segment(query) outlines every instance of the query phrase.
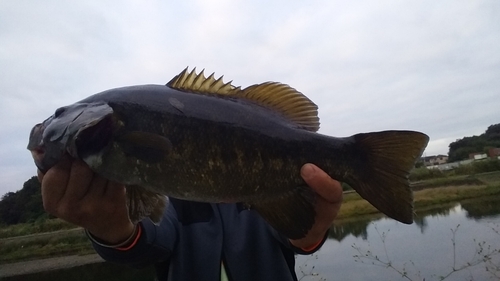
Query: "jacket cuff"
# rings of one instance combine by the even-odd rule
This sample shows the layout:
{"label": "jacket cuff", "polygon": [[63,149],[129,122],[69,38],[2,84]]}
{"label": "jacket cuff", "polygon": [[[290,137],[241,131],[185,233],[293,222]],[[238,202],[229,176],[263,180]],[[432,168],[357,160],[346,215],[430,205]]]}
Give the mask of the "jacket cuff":
{"label": "jacket cuff", "polygon": [[290,244],[295,253],[303,255],[307,255],[312,254],[319,250],[323,245],[327,239],[329,234],[329,230],[328,229],[325,233],[324,237],[315,245],[309,248],[305,249],[300,248],[296,247],[291,243]]}

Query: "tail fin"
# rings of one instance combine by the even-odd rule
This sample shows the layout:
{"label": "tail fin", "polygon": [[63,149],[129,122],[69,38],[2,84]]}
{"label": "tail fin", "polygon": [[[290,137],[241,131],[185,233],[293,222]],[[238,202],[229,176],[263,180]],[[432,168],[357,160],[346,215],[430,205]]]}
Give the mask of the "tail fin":
{"label": "tail fin", "polygon": [[386,215],[401,222],[409,224],[413,223],[413,194],[409,184],[408,176],[415,163],[421,155],[428,142],[429,137],[423,133],[411,131],[385,131],[381,132],[358,134],[353,136],[356,144],[356,150],[363,154],[357,159],[353,170],[353,174],[346,175],[344,180],[356,190],[361,196]]}

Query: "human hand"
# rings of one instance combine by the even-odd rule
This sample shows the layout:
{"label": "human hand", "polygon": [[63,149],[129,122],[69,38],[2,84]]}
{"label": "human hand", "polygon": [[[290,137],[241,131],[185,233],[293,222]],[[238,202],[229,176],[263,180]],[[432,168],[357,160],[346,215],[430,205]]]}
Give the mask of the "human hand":
{"label": "human hand", "polygon": [[296,248],[306,249],[311,248],[322,240],[326,232],[331,226],[338,213],[342,202],[343,192],[340,182],[333,180],[330,176],[313,164],[305,164],[301,169],[301,175],[304,180],[317,194],[315,209],[316,213],[315,222],[314,224],[305,237],[297,240],[289,240]]}
{"label": "human hand", "polygon": [[117,244],[127,239],[135,229],[128,216],[125,188],[123,185],[109,181],[95,174],[83,161],[70,158],[67,154],[60,162],[43,174],[38,170],[38,177],[41,184],[41,190],[44,208],[49,213],[64,220],[87,229],[94,236],[110,244]]}

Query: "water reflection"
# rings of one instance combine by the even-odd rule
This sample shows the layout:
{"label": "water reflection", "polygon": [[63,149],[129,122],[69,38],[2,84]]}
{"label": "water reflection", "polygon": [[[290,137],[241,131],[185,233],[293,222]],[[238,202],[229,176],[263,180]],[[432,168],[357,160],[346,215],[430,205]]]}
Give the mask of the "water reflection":
{"label": "water reflection", "polygon": [[[430,280],[441,280],[438,276],[443,276],[451,272],[453,268],[467,267],[454,273],[447,280],[498,280],[498,277],[491,274],[500,274],[500,238],[499,234],[500,224],[500,195],[479,200],[468,200],[435,208],[417,211],[418,216],[413,225],[407,225],[379,216],[339,222],[330,230],[330,237],[319,251],[314,254],[314,259],[308,256],[297,256],[296,261],[297,275],[304,280]],[[381,258],[386,264],[371,265],[374,259],[361,259],[364,263],[355,260],[354,256],[367,254]],[[387,263],[406,273],[412,278],[403,278],[399,272],[387,267]],[[492,251],[491,261],[481,259],[484,254]],[[313,268],[313,274],[309,274],[307,269]],[[486,266],[494,266],[487,270]],[[471,263],[477,265],[468,267]]]}
{"label": "water reflection", "polygon": [[[472,219],[481,219],[491,217],[496,217],[500,212],[500,196],[485,197],[487,198],[466,200],[456,203],[441,205],[437,207],[418,210],[414,222],[419,228],[422,235],[428,227],[428,221],[430,218],[441,217],[446,217],[450,215],[450,213],[460,211],[462,208],[466,213],[466,217]],[[359,219],[347,220],[338,222],[330,229],[329,238],[336,240],[340,242],[350,235],[364,240],[368,240],[368,228],[371,223],[380,220],[381,216],[377,215],[373,216],[361,217]]]}
{"label": "water reflection", "polygon": [[349,235],[353,235],[355,237],[360,237],[364,240],[368,239],[367,238],[367,230],[368,226],[372,221],[374,219],[361,219],[357,220],[344,222],[341,224],[332,226],[329,233],[329,237],[336,240],[340,242]]}
{"label": "water reflection", "polygon": [[474,219],[480,219],[494,217],[500,213],[500,196],[492,196],[484,199],[479,204],[475,201],[466,201],[461,203],[461,207],[467,211],[467,217]]}

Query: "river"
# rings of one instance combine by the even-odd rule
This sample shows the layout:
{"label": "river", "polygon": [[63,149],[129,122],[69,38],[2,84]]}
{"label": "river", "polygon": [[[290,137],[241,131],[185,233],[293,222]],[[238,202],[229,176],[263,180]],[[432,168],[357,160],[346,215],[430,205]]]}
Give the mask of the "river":
{"label": "river", "polygon": [[[309,256],[298,256],[296,260],[297,275],[303,280],[422,280],[428,281],[435,280],[450,273],[455,269],[479,262],[476,266],[471,266],[453,273],[446,280],[500,280],[500,268],[491,271],[493,265],[500,266],[500,233],[500,209],[499,198],[491,198],[487,200],[475,200],[423,212],[413,225],[405,225],[386,218],[358,220],[336,225],[330,231],[330,237],[316,254]],[[481,262],[483,257],[491,252],[492,264]],[[403,277],[403,272],[407,272],[408,278]],[[486,266],[490,266],[490,271],[486,271]],[[389,263],[394,268],[388,267]],[[452,240],[454,236],[455,246]]]}

